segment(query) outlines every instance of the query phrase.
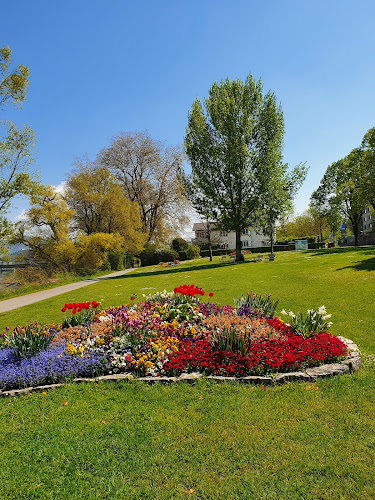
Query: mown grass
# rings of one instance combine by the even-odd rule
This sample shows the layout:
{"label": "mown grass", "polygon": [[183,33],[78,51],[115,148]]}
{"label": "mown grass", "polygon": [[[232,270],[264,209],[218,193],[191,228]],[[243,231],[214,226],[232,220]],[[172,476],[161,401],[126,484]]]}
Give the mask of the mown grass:
{"label": "mown grass", "polygon": [[336,249],[302,252],[278,252],[274,262],[247,262],[240,264],[223,262],[217,257],[212,264],[207,258],[185,263],[180,266],[164,269],[153,267],[141,268],[128,274],[107,280],[7,313],[0,314],[0,329],[8,325],[13,326],[37,319],[43,323],[58,322],[62,320],[61,306],[66,302],[77,302],[91,300],[102,300],[103,306],[116,305],[129,302],[132,295],[137,294],[139,301],[142,295],[165,289],[170,290],[184,283],[193,283],[215,293],[213,300],[222,303],[233,304],[233,299],[250,290],[260,294],[271,293],[274,298],[280,298],[278,310],[306,311],[324,304],[327,308],[328,313],[332,313],[332,333],[347,336],[360,344],[361,348],[371,353],[375,353],[375,335],[373,335],[375,312],[372,306],[375,296],[375,247],[354,249]]}
{"label": "mown grass", "polygon": [[[354,374],[308,383],[296,383],[270,388],[231,384],[217,384],[204,381],[191,385],[147,386],[132,382],[68,385],[47,393],[0,400],[1,436],[0,498],[145,499],[371,499],[375,497],[375,418],[373,408],[375,397],[375,364],[372,357],[365,356],[365,367]],[[248,290],[280,297],[280,309],[304,310],[324,304],[333,315],[333,333],[342,334],[356,341],[364,353],[374,355],[375,248],[366,249],[278,254],[274,263],[223,264],[219,259],[210,265],[207,260],[189,263],[173,269],[144,268],[120,278],[110,280],[0,316],[3,325],[21,323],[31,319],[59,321],[61,302],[102,299],[105,305],[129,302],[132,293],[141,294],[192,282],[215,294],[215,301],[232,303],[233,298]]]}
{"label": "mown grass", "polygon": [[[85,279],[90,279],[98,277],[109,274],[111,271],[105,270],[107,271],[98,271],[97,273],[83,277],[81,276],[76,276],[69,274],[64,274],[58,275],[54,278],[47,282],[26,284],[14,289],[2,287],[4,282],[0,281],[0,301],[9,299],[43,290],[49,289],[68,284],[79,282]],[[17,282],[17,278],[15,276],[14,280]],[[0,274],[0,280],[2,277]]]}

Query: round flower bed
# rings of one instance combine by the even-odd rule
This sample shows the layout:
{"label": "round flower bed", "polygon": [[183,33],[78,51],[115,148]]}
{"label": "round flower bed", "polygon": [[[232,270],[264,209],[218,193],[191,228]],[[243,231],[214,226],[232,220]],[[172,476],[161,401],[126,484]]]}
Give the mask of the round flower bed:
{"label": "round flower bed", "polygon": [[324,331],[331,325],[325,321],[329,318],[323,306],[317,311],[308,311],[306,315],[287,313],[290,322],[285,322],[274,314],[278,301],[272,301],[270,296],[261,297],[250,292],[238,300],[235,307],[200,301],[205,291],[193,285],[183,285],[170,293],[164,292],[147,297],[139,303],[100,310],[98,301],[64,305],[62,313],[69,313],[61,325],[45,326],[34,324],[4,332],[2,348],[0,352],[0,391],[60,382],[78,377],[89,377],[127,372],[140,376],[178,376],[184,373],[198,372],[209,376],[241,377],[298,371],[328,363],[338,363],[348,356],[348,349],[342,340]]}

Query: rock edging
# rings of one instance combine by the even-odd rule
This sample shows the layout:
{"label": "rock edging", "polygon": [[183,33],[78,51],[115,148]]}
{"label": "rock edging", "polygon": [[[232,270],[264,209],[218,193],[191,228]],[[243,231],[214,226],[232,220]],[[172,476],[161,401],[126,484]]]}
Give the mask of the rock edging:
{"label": "rock edging", "polygon": [[[157,377],[135,377],[131,374],[125,373],[106,375],[93,378],[77,378],[72,381],[78,383],[82,383],[104,381],[111,381],[130,380],[141,381],[150,384],[160,383],[167,384],[178,382],[193,383],[197,380],[203,378],[220,382],[235,382],[268,386],[277,385],[294,381],[315,381],[319,378],[324,378],[347,373],[352,373],[360,368],[362,362],[358,346],[351,340],[341,336],[337,336],[347,347],[349,351],[349,355],[345,360],[340,363],[332,363],[305,369],[304,371],[281,373],[277,373],[270,376],[252,376],[240,377],[206,376],[198,372],[188,373],[184,373],[177,377],[169,377],[165,376]],[[66,383],[59,383],[35,387],[31,387],[6,391],[0,391],[0,396],[7,397],[19,396],[33,392],[42,392],[64,386]]]}

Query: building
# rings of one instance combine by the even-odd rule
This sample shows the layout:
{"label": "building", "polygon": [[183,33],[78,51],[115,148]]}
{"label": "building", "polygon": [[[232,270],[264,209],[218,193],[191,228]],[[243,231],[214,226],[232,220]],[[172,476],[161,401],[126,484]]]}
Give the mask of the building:
{"label": "building", "polygon": [[362,216],[362,220],[363,234],[367,234],[373,232],[375,229],[375,213],[370,209],[372,208],[366,208],[363,212]]}
{"label": "building", "polygon": [[[241,232],[241,244],[243,249],[252,248],[270,245],[270,238],[264,235],[261,231],[257,231],[251,228],[248,228]],[[211,229],[211,240],[212,246],[224,249],[236,249],[236,235],[234,231],[227,231],[216,229]],[[192,242],[199,245],[208,242],[207,237],[207,224],[202,222],[193,224],[193,231],[195,235]]]}

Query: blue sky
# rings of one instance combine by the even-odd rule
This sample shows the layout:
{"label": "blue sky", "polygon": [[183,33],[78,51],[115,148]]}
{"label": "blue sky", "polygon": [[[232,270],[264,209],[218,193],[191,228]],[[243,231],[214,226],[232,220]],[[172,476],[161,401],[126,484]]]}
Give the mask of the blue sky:
{"label": "blue sky", "polygon": [[[374,59],[375,33],[375,4],[373,0],[342,1],[246,0],[143,0],[81,0],[58,2],[47,0],[19,0],[15,2],[2,2],[0,46],[8,45],[12,48],[14,63],[27,65],[31,71],[29,96],[21,111],[7,108],[1,117],[32,126],[38,137],[37,167],[44,183],[58,185],[71,170],[74,157],[86,154],[92,157],[119,132],[148,130],[153,138],[172,146],[183,141],[189,109],[196,97],[205,98],[213,82],[225,79],[245,79],[249,73],[263,81],[264,91],[272,90],[283,107],[285,124],[284,160],[292,166],[304,161],[310,168],[308,177],[295,200],[296,212],[307,209],[310,194],[317,186],[328,165],[359,145],[365,132],[375,125],[375,68]],[[25,205],[17,200],[12,214],[18,214]]]}

